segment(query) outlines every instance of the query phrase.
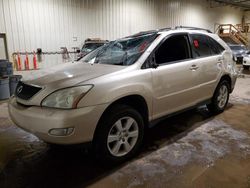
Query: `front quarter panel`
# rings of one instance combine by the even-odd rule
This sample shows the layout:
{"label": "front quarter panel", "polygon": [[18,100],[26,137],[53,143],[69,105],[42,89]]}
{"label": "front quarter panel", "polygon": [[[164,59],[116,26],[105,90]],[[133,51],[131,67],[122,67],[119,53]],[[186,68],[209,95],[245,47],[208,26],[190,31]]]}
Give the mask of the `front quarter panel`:
{"label": "front quarter panel", "polygon": [[104,104],[111,104],[117,100],[127,96],[134,95],[138,95],[142,96],[145,100],[147,104],[149,112],[150,118],[152,113],[152,84],[151,69],[139,69],[135,70],[125,71],[125,72],[108,75],[97,78],[86,84],[94,84],[94,86],[87,95],[83,97],[81,101],[78,104],[78,108],[89,106]]}

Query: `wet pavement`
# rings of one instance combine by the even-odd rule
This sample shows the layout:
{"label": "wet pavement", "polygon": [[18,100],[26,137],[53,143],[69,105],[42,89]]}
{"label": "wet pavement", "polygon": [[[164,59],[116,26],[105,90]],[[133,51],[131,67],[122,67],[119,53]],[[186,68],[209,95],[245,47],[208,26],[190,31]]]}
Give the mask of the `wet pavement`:
{"label": "wet pavement", "polygon": [[228,106],[224,113],[216,116],[210,115],[205,107],[201,107],[164,120],[155,127],[151,129],[143,148],[140,154],[132,160],[118,166],[104,166],[97,163],[93,158],[92,154],[78,146],[68,147],[51,147],[36,137],[18,128],[8,119],[7,104],[5,101],[0,102],[0,188],[19,187],[113,187],[229,187],[250,187],[250,76],[238,79],[234,93],[232,95]]}

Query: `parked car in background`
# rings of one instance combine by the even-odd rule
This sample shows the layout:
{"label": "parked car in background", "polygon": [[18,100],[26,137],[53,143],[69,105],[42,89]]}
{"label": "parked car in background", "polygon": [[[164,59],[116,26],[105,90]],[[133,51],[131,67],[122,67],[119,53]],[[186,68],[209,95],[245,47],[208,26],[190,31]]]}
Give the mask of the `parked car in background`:
{"label": "parked car in background", "polygon": [[249,69],[250,65],[250,52],[247,52],[244,57],[243,60],[243,68],[245,69]]}
{"label": "parked car in background", "polygon": [[24,80],[18,84],[15,95],[9,101],[9,114],[15,124],[27,131],[29,131],[48,143],[57,144],[76,144],[90,142],[97,157],[101,160],[116,162],[121,162],[128,159],[136,154],[142,145],[145,131],[157,122],[163,118],[191,108],[206,104],[209,110],[214,113],[221,113],[226,108],[230,93],[234,90],[237,74],[231,51],[227,44],[215,34],[198,28],[174,29],[166,29],[144,32],[113,41],[93,51],[74,64],[67,64],[45,74],[31,80]]}
{"label": "parked car in background", "polygon": [[243,58],[249,50],[247,49],[245,45],[237,44],[228,44],[228,45],[232,51],[233,53],[234,58],[238,64],[239,63],[242,64],[243,62]]}
{"label": "parked car in background", "polygon": [[78,55],[78,60],[80,59],[89,53],[98,48],[109,42],[108,40],[102,40],[98,38],[90,38],[86,39],[84,44],[80,50],[80,53]]}

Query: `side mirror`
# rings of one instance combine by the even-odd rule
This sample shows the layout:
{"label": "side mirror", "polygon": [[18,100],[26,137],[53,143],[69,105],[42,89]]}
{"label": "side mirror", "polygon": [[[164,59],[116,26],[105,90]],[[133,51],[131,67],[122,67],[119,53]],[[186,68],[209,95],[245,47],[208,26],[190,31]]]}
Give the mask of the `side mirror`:
{"label": "side mirror", "polygon": [[237,62],[237,58],[233,55],[233,58],[232,58],[234,62]]}
{"label": "side mirror", "polygon": [[152,68],[156,68],[155,69],[159,66],[155,61],[155,57],[154,54],[151,54],[145,62],[142,67],[142,69]]}
{"label": "side mirror", "polygon": [[150,62],[151,68],[155,68],[155,69],[159,66],[156,62],[155,58],[155,54],[152,54],[150,57]]}
{"label": "side mirror", "polygon": [[153,62],[151,63],[151,67],[156,69],[159,65],[157,63]]}

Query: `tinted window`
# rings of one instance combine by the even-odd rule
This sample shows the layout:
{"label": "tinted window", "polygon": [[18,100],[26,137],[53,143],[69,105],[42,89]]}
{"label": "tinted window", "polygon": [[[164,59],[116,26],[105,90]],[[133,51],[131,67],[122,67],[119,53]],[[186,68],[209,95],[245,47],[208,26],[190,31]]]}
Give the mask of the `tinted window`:
{"label": "tinted window", "polygon": [[209,37],[208,37],[211,49],[213,55],[217,55],[222,53],[225,49],[217,42],[213,39]]}
{"label": "tinted window", "polygon": [[206,57],[212,55],[212,54],[209,43],[208,38],[207,36],[198,34],[192,34],[191,37],[192,41],[192,45],[193,53],[194,58],[201,57]]}
{"label": "tinted window", "polygon": [[188,37],[185,35],[175,35],[177,36],[173,36],[165,40],[156,51],[155,54],[155,59],[157,64],[162,64],[170,62],[183,60],[185,59],[189,59],[190,57],[188,41]]}

